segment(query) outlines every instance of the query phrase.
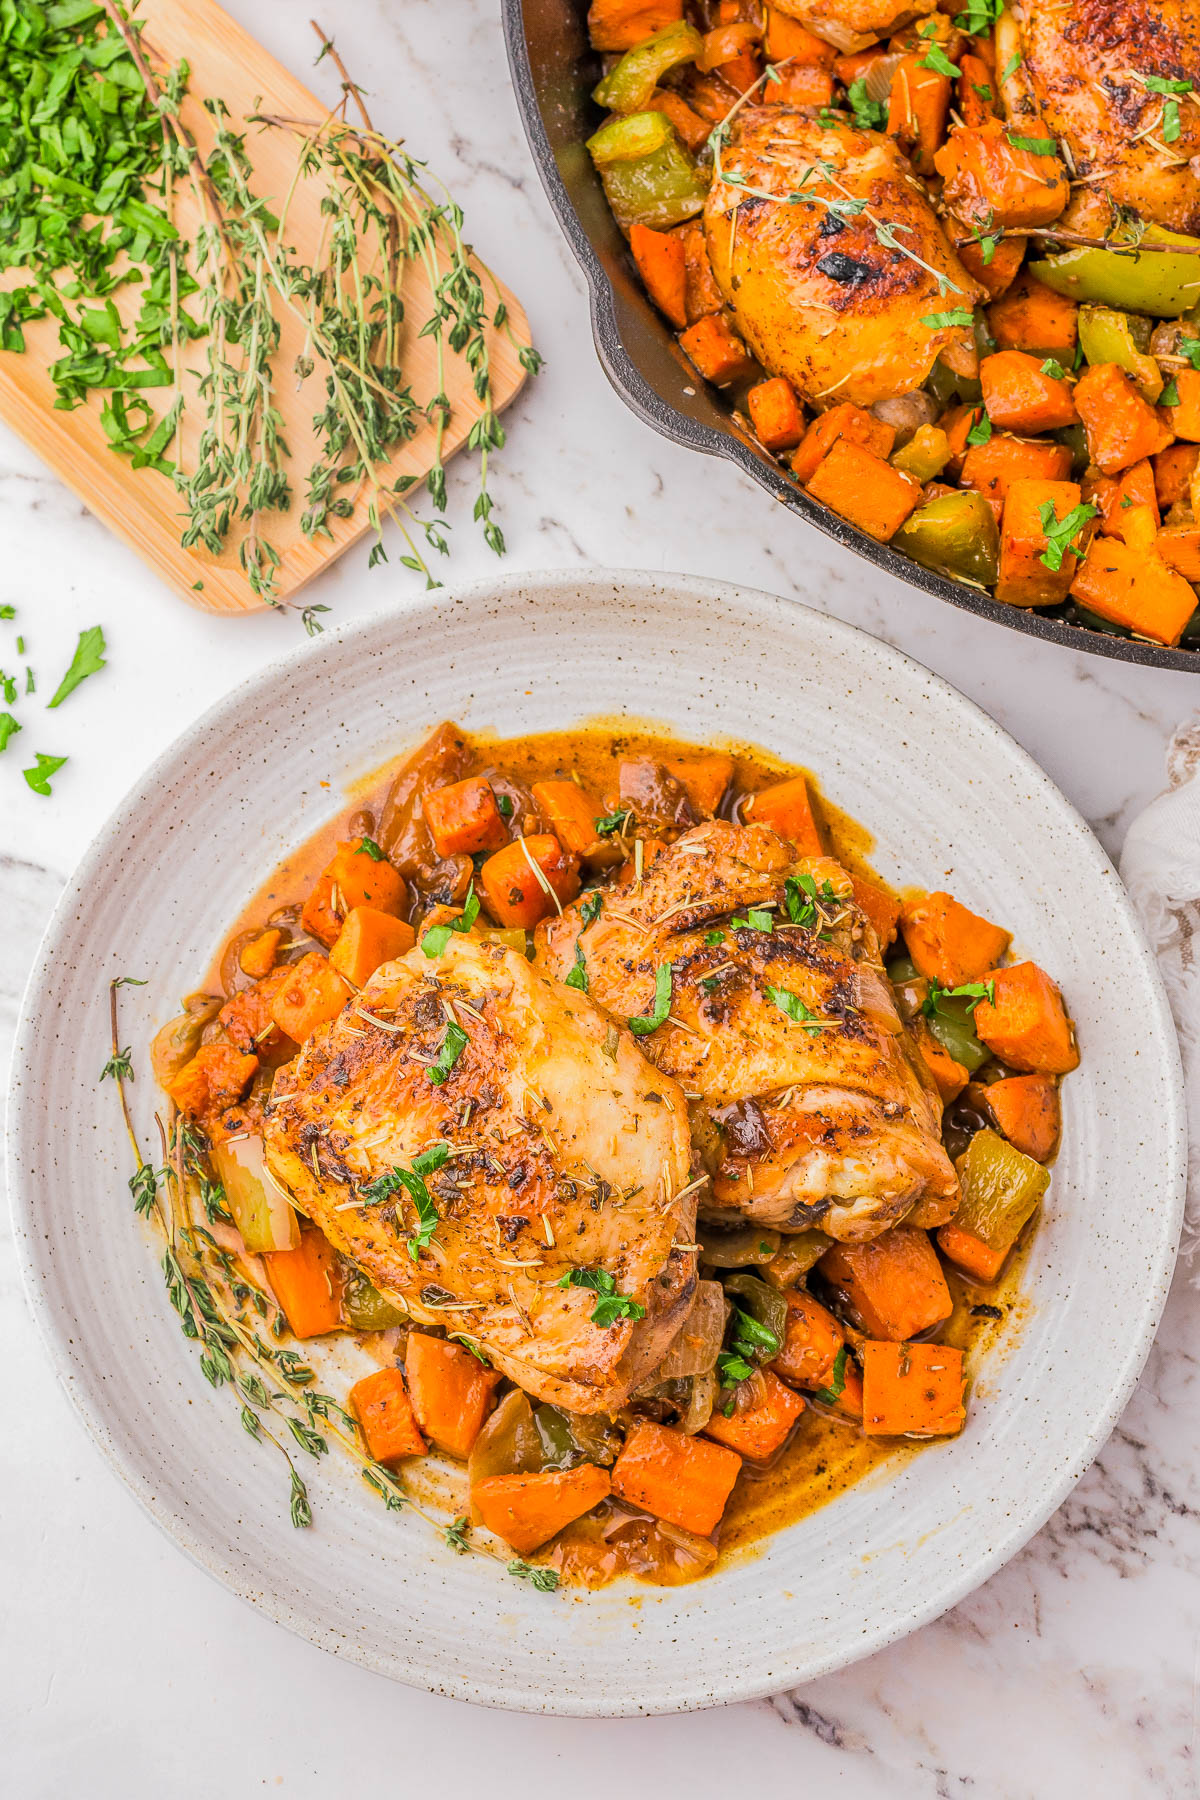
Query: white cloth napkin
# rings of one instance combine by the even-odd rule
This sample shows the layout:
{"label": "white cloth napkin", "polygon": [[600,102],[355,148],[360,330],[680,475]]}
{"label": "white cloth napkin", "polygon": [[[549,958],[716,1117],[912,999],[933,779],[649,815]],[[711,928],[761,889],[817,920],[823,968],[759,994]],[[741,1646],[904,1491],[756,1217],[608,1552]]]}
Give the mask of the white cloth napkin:
{"label": "white cloth napkin", "polygon": [[1128,831],[1118,867],[1156,954],[1178,1031],[1183,1058],[1190,1143],[1188,1194],[1182,1249],[1189,1258],[1200,1248],[1200,712],[1179,725],[1167,748],[1166,766],[1170,786],[1136,818]]}

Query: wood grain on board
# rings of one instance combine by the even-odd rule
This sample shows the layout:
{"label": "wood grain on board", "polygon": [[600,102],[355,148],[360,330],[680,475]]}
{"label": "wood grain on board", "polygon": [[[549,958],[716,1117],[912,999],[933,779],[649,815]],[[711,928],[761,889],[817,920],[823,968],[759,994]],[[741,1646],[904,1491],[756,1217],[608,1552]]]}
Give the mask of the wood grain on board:
{"label": "wood grain on board", "polygon": [[[26,352],[0,354],[0,414],[100,518],[190,603],[218,613],[243,612],[262,608],[237,563],[238,532],[233,530],[219,558],[199,546],[182,549],[183,501],[168,476],[151,469],[138,470],[110,448],[101,425],[98,397],[71,411],[56,411],[49,367],[61,354],[56,320],[48,318],[25,325]],[[211,0],[145,0],[137,15],[144,23],[143,43],[156,63],[173,65],[185,58],[191,71],[181,119],[205,154],[213,145],[214,123],[201,102],[218,96],[228,108],[230,130],[246,132],[255,192],[269,204],[281,204],[295,177],[299,139],[287,131],[245,124],[248,115],[259,111],[317,123],[329,110]],[[282,553],[276,595],[286,601],[368,531],[368,493],[348,487],[343,491],[356,502],[351,517],[329,520],[332,535],[308,541],[301,530],[307,472],[319,455],[313,418],[325,405],[323,366],[299,381],[292,369],[305,344],[301,318],[277,299],[274,307],[281,331],[274,402],[282,415],[293,494],[290,510],[262,515],[261,535]],[[404,261],[401,286],[405,317],[401,364],[417,404],[426,405],[439,390],[434,339],[417,335],[431,311],[431,281],[422,263]],[[322,179],[316,176],[300,179],[289,207],[287,237],[302,262],[315,262],[322,235]],[[443,460],[462,447],[481,411],[465,361],[447,350],[445,386],[452,410],[443,441]],[[204,339],[182,346],[185,425],[169,454],[191,468],[204,410],[195,397]],[[496,412],[511,402],[525,379],[516,348],[504,332],[487,329]],[[404,474],[423,481],[433,461],[434,428],[427,423],[377,471],[385,487]],[[476,265],[484,285],[488,319],[502,300],[517,340],[528,342],[527,322],[518,300],[481,265]],[[184,238],[191,238],[199,216],[187,184],[179,183],[174,214]],[[138,288],[134,286],[114,296],[122,313],[138,309]],[[172,392],[166,388],[146,391],[161,417]],[[400,136],[392,119],[374,122]],[[423,494],[410,491],[408,498],[419,509]]]}

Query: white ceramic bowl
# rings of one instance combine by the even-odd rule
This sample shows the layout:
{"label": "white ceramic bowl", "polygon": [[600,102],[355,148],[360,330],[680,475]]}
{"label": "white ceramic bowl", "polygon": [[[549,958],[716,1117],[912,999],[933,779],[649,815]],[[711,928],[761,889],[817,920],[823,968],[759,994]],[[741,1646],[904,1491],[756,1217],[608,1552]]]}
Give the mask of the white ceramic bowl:
{"label": "white ceramic bowl", "polygon": [[[324,638],[235,690],[157,762],[96,840],[57,908],[30,983],[16,1050],[10,1153],[11,1191],[30,1298],[63,1381],[104,1452],[154,1518],[207,1570],[296,1632],[387,1675],[466,1699],[537,1711],[606,1715],[692,1708],[779,1691],[863,1656],[938,1614],[995,1571],[1047,1518],[1104,1443],[1138,1376],[1165,1300],[1181,1219],[1184,1145],[1177,1047],[1160,983],[1115,872],[1086,826],[1029,758],[978,710],[917,664],[847,626],[777,598],[693,579],[618,573],[513,577],[423,599]],[[593,1595],[540,1595],[482,1559],[455,1556],[419,1518],[387,1514],[337,1454],[310,1473],[317,1521],[309,1532],[290,1527],[275,1453],[242,1434],[230,1392],[209,1389],[167,1306],[156,1260],[130,1209],[127,1159],[111,1083],[95,1082],[107,1052],[106,985],[116,972],[149,978],[147,987],[123,989],[123,1040],[140,1047],[198,979],[226,926],[278,858],[340,807],[340,789],[445,716],[508,734],[621,713],[658,720],[697,740],[718,732],[755,741],[816,770],[828,794],[875,833],[877,867],[896,882],[950,887],[967,904],[1013,928],[1018,949],[1035,957],[1063,984],[1077,1021],[1084,1063],[1065,1085],[1064,1144],[1028,1270],[1029,1319],[981,1370],[964,1435],[847,1494],[702,1583],[672,1590],[617,1586]],[[144,1135],[154,1104],[144,1077],[133,1090]]]}

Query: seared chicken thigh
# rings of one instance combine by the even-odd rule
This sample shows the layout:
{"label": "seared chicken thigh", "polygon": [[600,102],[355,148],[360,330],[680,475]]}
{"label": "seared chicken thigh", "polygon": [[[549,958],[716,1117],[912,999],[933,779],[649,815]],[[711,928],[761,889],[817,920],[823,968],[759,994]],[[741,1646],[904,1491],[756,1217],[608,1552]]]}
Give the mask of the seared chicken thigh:
{"label": "seared chicken thigh", "polygon": [[960,264],[909,165],[892,140],[876,132],[825,126],[807,113],[769,104],[745,111],[720,155],[723,178],[714,180],[705,209],[706,241],[714,275],[744,338],[767,370],[789,379],[806,400],[816,403],[850,401],[864,406],[920,388],[939,356],[960,373],[974,375],[977,363],[972,331],[961,324],[930,325],[929,319],[971,307],[982,292]]}
{"label": "seared chicken thigh", "polygon": [[[1200,96],[1200,0],[1072,0],[1024,0],[1012,10],[1020,30],[1024,61],[1017,80],[1027,82],[1046,128],[1068,147],[1077,177],[1093,190],[1166,227],[1188,233],[1200,233],[1200,113],[1195,96]],[[1017,124],[1023,109],[1006,83],[1005,106]]]}
{"label": "seared chicken thigh", "polygon": [[[320,1028],[277,1077],[263,1137],[268,1166],[304,1213],[391,1298],[420,1320],[463,1333],[529,1393],[577,1412],[614,1411],[664,1351],[690,1306],[696,1284],[691,1154],[684,1097],[588,999],[537,971],[520,953],[472,934],[452,934],[442,954],[429,960],[420,947],[381,967],[332,1024]],[[561,1277],[598,1272],[601,1284],[560,1286]]]}
{"label": "seared chicken thigh", "polygon": [[689,830],[658,857],[641,884],[605,894],[599,914],[585,925],[579,902],[542,929],[544,962],[557,976],[582,966],[592,999],[645,1033],[639,1041],[658,1067],[681,1083],[692,1105],[692,1131],[711,1178],[705,1216],[749,1219],[794,1230],[816,1225],[842,1240],[868,1240],[909,1214],[922,1225],[942,1222],[958,1198],[955,1174],[940,1141],[940,1102],[898,1016],[872,928],[853,904],[850,878],[830,859],[802,859],[769,829],[714,820]]}

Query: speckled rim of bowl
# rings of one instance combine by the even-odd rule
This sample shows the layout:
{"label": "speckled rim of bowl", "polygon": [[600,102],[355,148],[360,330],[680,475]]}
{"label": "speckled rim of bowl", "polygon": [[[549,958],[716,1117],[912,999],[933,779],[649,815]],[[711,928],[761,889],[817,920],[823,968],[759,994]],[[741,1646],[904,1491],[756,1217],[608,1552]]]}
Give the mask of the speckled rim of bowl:
{"label": "speckled rim of bowl", "polygon": [[[794,513],[838,544],[906,584],[996,624],[1070,649],[1160,668],[1200,672],[1200,652],[1127,639],[1027,608],[1004,604],[982,589],[926,569],[810,498],[748,434],[738,434],[724,405],[674,349],[674,337],[631,274],[632,263],[611,217],[600,223],[581,216],[580,190],[599,186],[591,166],[568,168],[559,137],[567,106],[561,67],[547,86],[548,102],[533,70],[531,31],[543,28],[563,66],[569,60],[561,41],[564,18],[583,19],[585,0],[500,0],[509,65],[518,107],[533,159],[556,219],[587,280],[596,354],[613,388],[636,414],[665,437],[704,454],[728,460]],[[583,101],[571,90],[573,120]],[[673,353],[678,367],[665,365],[664,348]],[[580,150],[587,129],[575,131]]]}
{"label": "speckled rim of bowl", "polygon": [[[72,875],[48,925],[23,1001],[14,1050],[14,1076],[32,1066],[38,1014],[53,996],[59,942],[115,845],[129,840],[153,795],[194,760],[196,750],[215,729],[228,735],[274,687],[314,673],[324,648],[333,663],[445,607],[511,602],[565,585],[581,599],[640,589],[645,597],[667,590],[703,607],[722,600],[736,605],[740,616],[769,616],[780,626],[800,614],[804,628],[835,652],[849,651],[915,686],[911,696],[947,709],[994,746],[1031,795],[1054,812],[1057,826],[1127,932],[1135,957],[1126,971],[1140,983],[1141,1053],[1150,1045],[1162,1092],[1161,1135],[1164,1146],[1156,1235],[1145,1246],[1144,1272],[1123,1296],[1128,1331],[1115,1355],[1108,1395],[1035,1501],[1005,1523],[988,1549],[896,1616],[877,1620],[835,1655],[784,1657],[769,1669],[722,1669],[719,1682],[676,1671],[661,1692],[640,1697],[573,1690],[547,1695],[545,1687],[507,1683],[502,1672],[464,1684],[443,1668],[433,1674],[419,1659],[380,1655],[343,1632],[321,1627],[296,1604],[252,1581],[226,1557],[205,1553],[196,1530],[170,1508],[79,1378],[88,1369],[84,1329],[72,1333],[55,1313],[42,1264],[34,1182],[25,1178],[24,1147],[35,1138],[35,1111],[22,1103],[11,1108],[6,1141],[8,1183],[24,1289],[59,1378],[99,1448],[150,1516],[199,1566],[299,1636],[395,1679],[474,1702],[520,1710],[601,1717],[683,1711],[765,1696],[859,1660],[935,1618],[976,1588],[1014,1555],[1056,1509],[1102,1447],[1135,1387],[1167,1297],[1182,1218],[1186,1162],[1182,1080],[1177,1043],[1156,965],[1112,867],[1090,829],[1030,757],[980,709],[911,659],[840,621],[757,591],[662,572],[564,570],[484,580],[443,595],[423,596],[350,625],[268,666],[206,712],[160,756],[118,807]],[[720,1611],[721,1592],[716,1580],[665,1593],[710,1596],[705,1622]],[[145,1248],[131,1232],[130,1243],[139,1258]],[[510,1614],[528,1597],[523,1587]]]}

